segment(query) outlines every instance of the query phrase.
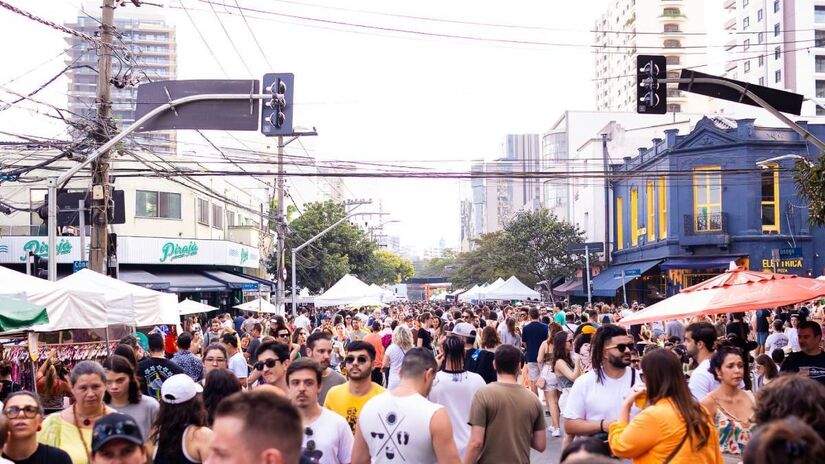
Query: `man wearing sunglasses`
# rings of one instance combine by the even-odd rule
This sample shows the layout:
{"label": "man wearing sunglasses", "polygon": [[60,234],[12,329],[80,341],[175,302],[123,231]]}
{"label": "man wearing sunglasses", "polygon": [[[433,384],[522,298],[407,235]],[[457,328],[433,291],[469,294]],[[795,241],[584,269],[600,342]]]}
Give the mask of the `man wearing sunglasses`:
{"label": "man wearing sunglasses", "polygon": [[[641,383],[641,379],[637,370],[631,367],[631,353],[634,348],[634,341],[624,328],[611,324],[605,324],[596,331],[592,343],[592,370],[582,375],[574,382],[562,414],[565,420],[564,425],[566,432],[572,435],[594,435],[605,440],[610,424],[617,420],[626,396],[637,383]],[[631,417],[638,413],[639,409],[633,409]]]}
{"label": "man wearing sunglasses", "polygon": [[257,351],[257,361],[253,366],[254,370],[263,380],[265,384],[275,387],[285,394],[287,391],[287,384],[285,376],[286,370],[290,363],[290,350],[288,345],[274,341],[268,341],[261,344]]}
{"label": "man wearing sunglasses", "polygon": [[332,387],[328,392],[324,403],[324,407],[333,411],[345,418],[353,432],[362,408],[369,399],[385,391],[383,387],[371,381],[371,373],[374,366],[375,348],[367,342],[359,341],[353,341],[347,347],[347,354],[344,361],[347,370],[348,382]]}
{"label": "man wearing sunglasses", "polygon": [[144,464],[147,459],[144,442],[140,429],[134,419],[129,415],[113,413],[104,416],[97,420],[93,428],[91,454],[91,464],[107,464],[111,463],[126,464]]}
{"label": "man wearing sunglasses", "polygon": [[290,364],[286,371],[289,398],[292,404],[298,409],[304,430],[302,455],[313,462],[320,462],[334,464],[346,464],[350,462],[353,443],[353,436],[348,424],[342,417],[327,409],[321,407],[318,402],[319,388],[321,384],[322,372],[320,364],[311,358],[302,358]]}

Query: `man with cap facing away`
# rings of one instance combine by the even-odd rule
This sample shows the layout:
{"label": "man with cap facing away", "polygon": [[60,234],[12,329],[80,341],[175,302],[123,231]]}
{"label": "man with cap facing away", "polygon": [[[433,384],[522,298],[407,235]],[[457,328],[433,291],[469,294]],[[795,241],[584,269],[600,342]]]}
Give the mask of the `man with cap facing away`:
{"label": "man with cap facing away", "polygon": [[107,464],[111,463],[126,464],[143,464],[147,461],[147,457],[141,432],[137,423],[131,416],[118,413],[113,413],[101,417],[95,423],[92,436],[91,457],[91,464]]}

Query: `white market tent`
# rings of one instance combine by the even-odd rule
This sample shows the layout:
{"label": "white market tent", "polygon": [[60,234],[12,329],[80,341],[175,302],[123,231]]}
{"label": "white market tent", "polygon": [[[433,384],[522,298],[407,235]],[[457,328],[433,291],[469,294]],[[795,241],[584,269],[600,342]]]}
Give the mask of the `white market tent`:
{"label": "white market tent", "polygon": [[215,307],[192,300],[187,298],[177,304],[178,314],[181,316],[204,313],[217,310],[220,308]]}
{"label": "white market tent", "polygon": [[357,278],[349,274],[348,273],[325,292],[315,298],[315,307],[340,306],[374,306],[383,305],[381,299],[382,293],[371,287]]}
{"label": "white market tent", "polygon": [[493,292],[500,287],[505,284],[505,279],[499,278],[484,288],[479,292],[479,299],[489,299],[487,295]]}
{"label": "white market tent", "polygon": [[432,295],[429,299],[429,301],[434,302],[445,302],[448,295],[448,293],[446,292],[436,294]]}
{"label": "white market tent", "polygon": [[536,290],[531,289],[518,280],[515,276],[511,276],[506,282],[495,289],[491,291],[487,291],[484,296],[485,299],[496,300],[514,300],[539,299],[541,295]]}
{"label": "white market tent", "polygon": [[383,303],[389,303],[395,300],[395,296],[393,292],[385,289],[373,283],[369,287],[376,291],[380,298]]}
{"label": "white market tent", "polygon": [[283,310],[279,310],[275,305],[268,301],[261,298],[257,298],[251,301],[238,305],[234,306],[234,308],[239,309],[246,311],[267,313],[283,315]]}
{"label": "white market tent", "polygon": [[142,327],[165,324],[176,325],[180,323],[177,296],[171,293],[164,293],[116,279],[87,269],[83,269],[59,280],[58,285],[74,290],[93,288],[103,293],[107,301],[107,319],[109,324],[121,323]]}
{"label": "white market tent", "polygon": [[[308,288],[304,287],[304,288],[300,290],[297,297],[296,304],[313,304],[315,297],[311,295]],[[287,300],[288,302],[292,301],[290,296]]]}
{"label": "white market tent", "polygon": [[11,295],[21,300],[46,307],[49,318],[49,324],[35,326],[30,329],[40,332],[46,332],[73,329],[99,329],[107,326],[107,309],[105,296],[101,293],[68,289],[53,282],[41,279],[0,266],[0,295]]}
{"label": "white market tent", "polygon": [[478,285],[475,285],[465,292],[461,293],[458,297],[458,300],[461,302],[469,301],[478,299],[482,288]]}

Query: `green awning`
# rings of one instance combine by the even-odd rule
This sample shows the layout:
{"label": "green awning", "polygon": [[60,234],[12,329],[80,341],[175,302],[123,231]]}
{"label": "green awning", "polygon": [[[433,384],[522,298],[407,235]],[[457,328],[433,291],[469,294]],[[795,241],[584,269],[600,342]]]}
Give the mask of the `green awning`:
{"label": "green awning", "polygon": [[45,307],[6,297],[0,297],[0,332],[29,328],[35,325],[46,324],[50,321]]}

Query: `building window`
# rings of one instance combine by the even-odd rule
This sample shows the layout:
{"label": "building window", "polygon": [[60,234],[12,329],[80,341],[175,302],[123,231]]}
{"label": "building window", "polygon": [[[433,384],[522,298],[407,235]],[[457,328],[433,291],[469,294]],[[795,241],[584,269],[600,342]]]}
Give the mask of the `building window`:
{"label": "building window", "polygon": [[758,9],[757,12],[757,20],[758,22],[762,20],[763,18],[763,9]]}
{"label": "building window", "polygon": [[760,66],[760,67],[764,65],[764,57],[763,55],[759,55],[758,58],[758,66]]}
{"label": "building window", "polygon": [[664,24],[663,31],[666,32],[680,32],[678,24],[666,23],[668,24]]}
{"label": "building window", "polygon": [[681,14],[680,9],[678,8],[664,8],[663,11],[663,16],[680,16]]}
{"label": "building window", "polygon": [[779,60],[781,55],[781,48],[778,46],[776,46],[774,52],[775,60]]}
{"label": "building window", "polygon": [[749,0],[743,0],[743,7],[749,5]]}
{"label": "building window", "polygon": [[821,116],[825,115],[825,108],[823,108],[817,105],[816,108],[816,114],[817,116]]}
{"label": "building window", "polygon": [[778,23],[777,22],[774,26],[774,36],[779,36],[780,34],[780,24]]}
{"label": "building window", "polygon": [[743,29],[747,29],[749,26],[749,17],[744,17],[743,20]]}
{"label": "building window", "polygon": [[617,237],[616,249],[619,250],[623,249],[624,228],[623,225],[623,199],[621,196],[617,196],[616,201],[616,239]]}
{"label": "building window", "polygon": [[776,70],[775,73],[775,82],[777,83],[781,82],[781,70]]}
{"label": "building window", "polygon": [[821,30],[816,30],[815,33],[815,47],[825,47],[825,31]]}
{"label": "building window", "polygon": [[181,219],[181,195],[177,193],[173,193],[136,190],[136,217],[155,218]]}
{"label": "building window", "polygon": [[646,202],[647,218],[646,222],[647,238],[648,243],[652,242],[656,240],[656,227],[655,223],[656,219],[655,202],[655,184],[653,180],[648,180],[646,184]]}
{"label": "building window", "polygon": [[667,48],[681,48],[681,44],[679,40],[669,39],[664,41],[664,47]]}
{"label": "building window", "polygon": [[748,50],[750,46],[750,39],[745,39],[743,43],[743,48],[744,50]]}
{"label": "building window", "polygon": [[815,94],[816,98],[825,98],[825,80],[816,80],[815,83]]}
{"label": "building window", "polygon": [[761,224],[763,232],[779,232],[779,209],[778,205],[779,193],[779,173],[777,164],[769,164],[767,169],[762,170],[761,175]]}
{"label": "building window", "polygon": [[236,216],[235,212],[227,210],[226,214],[227,218],[227,225],[228,227],[232,227],[236,225]]}
{"label": "building window", "polygon": [[212,207],[212,227],[219,229],[223,229],[224,219],[224,212],[223,207],[219,205],[213,204]]}
{"label": "building window", "polygon": [[760,44],[764,42],[764,34],[763,32],[759,32],[757,36],[758,40],[759,45]]}
{"label": "building window", "polygon": [[680,63],[680,57],[678,56],[667,56],[666,59],[666,64],[671,65],[679,65]]}
{"label": "building window", "polygon": [[814,17],[815,23],[825,23],[825,6],[820,6],[818,5],[814,7],[814,13],[815,13]]}
{"label": "building window", "polygon": [[658,207],[659,221],[658,225],[659,233],[659,239],[661,240],[667,238],[667,209],[666,186],[666,177],[662,176],[658,180]]}
{"label": "building window", "polygon": [[694,227],[696,232],[719,231],[722,229],[721,208],[722,204],[721,193],[721,170],[719,166],[696,168],[694,171]]}
{"label": "building window", "polygon": [[668,104],[667,107],[667,112],[672,112],[674,113],[681,112],[681,105],[679,104]]}
{"label": "building window", "polygon": [[818,73],[825,73],[825,55],[817,55],[815,58],[815,71]]}
{"label": "building window", "polygon": [[209,203],[206,199],[197,198],[197,222],[209,226]]}
{"label": "building window", "polygon": [[758,85],[763,86],[764,86],[764,77],[759,77],[758,81]]}
{"label": "building window", "polygon": [[750,61],[748,60],[744,62],[744,72],[746,72],[746,73],[750,71]]}
{"label": "building window", "polygon": [[638,224],[638,190],[636,187],[632,187],[630,194],[630,218],[631,240],[631,246],[638,246],[638,233],[639,229]]}
{"label": "building window", "polygon": [[773,2],[774,12],[778,12],[780,9],[780,0],[776,0]]}

